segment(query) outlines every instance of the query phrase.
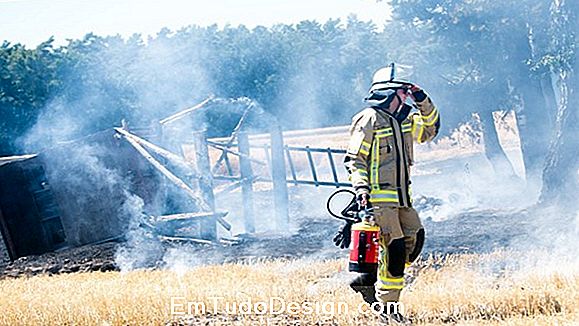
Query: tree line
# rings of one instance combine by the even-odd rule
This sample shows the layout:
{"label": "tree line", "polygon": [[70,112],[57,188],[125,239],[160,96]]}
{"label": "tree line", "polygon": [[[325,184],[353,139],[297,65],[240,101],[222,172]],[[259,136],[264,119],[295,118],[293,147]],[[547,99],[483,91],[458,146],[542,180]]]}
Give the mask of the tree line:
{"label": "tree line", "polygon": [[[17,43],[4,42],[0,48],[0,95],[1,129],[0,150],[2,156],[21,151],[29,140],[35,145],[42,145],[26,136],[39,123],[44,127],[51,122],[73,121],[64,133],[48,133],[49,138],[72,137],[111,127],[124,118],[134,124],[146,124],[192,105],[210,94],[227,98],[248,97],[255,100],[282,122],[285,128],[319,127],[345,123],[360,106],[368,85],[368,77],[387,60],[382,44],[385,33],[378,32],[376,26],[353,17],[344,23],[339,20],[330,20],[322,24],[314,21],[304,21],[296,25],[278,25],[270,28],[258,27],[250,30],[243,26],[219,28],[215,25],[207,27],[190,26],[177,31],[161,30],[156,36],[145,39],[139,34],[131,37],[86,35],[82,40],[71,40],[65,46],[55,46],[53,38],[31,49]],[[210,132],[215,135],[224,135],[230,132],[225,126],[215,125]],[[50,142],[43,138],[45,144]]]}

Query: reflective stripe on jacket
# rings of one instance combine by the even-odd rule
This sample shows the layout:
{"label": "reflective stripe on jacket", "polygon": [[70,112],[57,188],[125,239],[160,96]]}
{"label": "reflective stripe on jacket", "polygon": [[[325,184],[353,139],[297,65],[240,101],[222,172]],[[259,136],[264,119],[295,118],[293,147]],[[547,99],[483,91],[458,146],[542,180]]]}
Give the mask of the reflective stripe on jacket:
{"label": "reflective stripe on jacket", "polygon": [[439,113],[428,96],[424,101],[417,103],[419,111],[409,115],[407,119],[400,123],[389,113],[377,108],[368,108],[354,115],[350,129],[350,140],[345,160],[345,165],[350,176],[350,180],[358,193],[368,191],[371,195],[371,203],[382,203],[387,206],[394,206],[407,207],[411,206],[410,191],[410,166],[414,164],[413,147],[413,141],[420,143],[431,141],[437,134],[440,126]]}

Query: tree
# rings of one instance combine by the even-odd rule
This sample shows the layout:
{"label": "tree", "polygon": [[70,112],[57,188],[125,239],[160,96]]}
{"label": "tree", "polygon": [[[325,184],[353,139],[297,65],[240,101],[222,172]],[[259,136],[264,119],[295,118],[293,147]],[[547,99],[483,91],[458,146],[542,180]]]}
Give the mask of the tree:
{"label": "tree", "polygon": [[[546,1],[521,1],[499,2],[487,0],[463,1],[393,0],[395,19],[405,23],[405,33],[419,39],[411,44],[425,51],[430,56],[417,64],[420,70],[429,71],[423,79],[437,80],[433,86],[437,94],[444,94],[440,103],[447,111],[458,107],[450,115],[453,128],[461,120],[467,119],[473,111],[479,112],[487,131],[485,135],[487,157],[500,167],[495,171],[504,171],[503,167],[509,164],[492,127],[491,112],[512,105],[513,87],[523,100],[518,113],[523,155],[529,179],[539,174],[547,144],[544,137],[534,136],[549,131],[549,111],[541,94],[545,93],[538,78],[533,78],[529,70],[528,62],[532,55],[528,36],[530,26],[541,26]],[[441,76],[448,82],[444,84],[440,82]]]}
{"label": "tree", "polygon": [[579,162],[577,142],[579,135],[579,85],[577,49],[577,38],[579,6],[575,3],[564,0],[554,0],[551,9],[552,24],[551,29],[551,53],[546,55],[543,59],[558,79],[559,91],[559,99],[553,136],[547,157],[547,161],[543,174],[543,186],[540,201],[546,204],[559,204],[560,207],[575,211],[578,207],[576,198],[579,190],[578,176]]}
{"label": "tree", "polygon": [[0,156],[19,152],[15,143],[16,139],[34,124],[41,110],[53,92],[61,87],[61,83],[58,77],[58,70],[62,62],[63,52],[53,47],[53,39],[51,38],[34,49],[28,49],[20,44],[12,44],[6,41],[0,46],[0,114],[2,118],[0,122]]}

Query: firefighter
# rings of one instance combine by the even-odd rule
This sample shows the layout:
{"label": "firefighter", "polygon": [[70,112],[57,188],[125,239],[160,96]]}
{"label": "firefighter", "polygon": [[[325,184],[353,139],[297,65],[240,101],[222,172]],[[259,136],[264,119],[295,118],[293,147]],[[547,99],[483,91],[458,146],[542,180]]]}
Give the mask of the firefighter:
{"label": "firefighter", "polygon": [[[421,251],[424,242],[425,232],[417,213],[412,206],[411,192],[410,169],[414,162],[413,142],[423,143],[431,140],[437,135],[440,125],[439,112],[427,94],[419,86],[406,82],[395,80],[396,65],[392,64],[377,71],[374,75],[369,93],[365,100],[367,107],[353,117],[350,129],[350,139],[345,160],[345,165],[356,194],[358,202],[361,206],[372,206],[376,223],[380,228],[380,256],[376,273],[363,273],[349,285],[356,291],[361,293],[366,302],[372,303],[376,300],[381,303],[382,310],[381,319],[385,321],[407,322],[404,316],[395,308],[404,285],[404,268],[417,258]],[[345,223],[334,239],[335,244],[343,248],[349,246],[351,227],[351,223]],[[414,106],[405,103],[408,97],[414,102]],[[413,112],[413,106],[418,109]],[[386,307],[394,308],[389,311]]]}

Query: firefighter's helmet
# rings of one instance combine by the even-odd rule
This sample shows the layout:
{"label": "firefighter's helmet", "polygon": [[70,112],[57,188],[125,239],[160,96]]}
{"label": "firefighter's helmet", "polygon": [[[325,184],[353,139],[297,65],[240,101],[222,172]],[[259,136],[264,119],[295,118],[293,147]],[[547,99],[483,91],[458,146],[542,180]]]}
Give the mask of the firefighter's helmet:
{"label": "firefighter's helmet", "polygon": [[411,67],[392,63],[391,64],[376,71],[373,76],[370,91],[371,92],[386,90],[393,90],[404,86],[410,84],[408,80],[411,74]]}

